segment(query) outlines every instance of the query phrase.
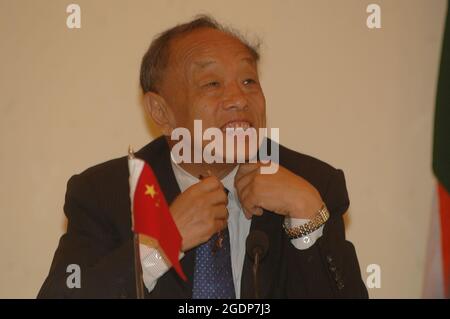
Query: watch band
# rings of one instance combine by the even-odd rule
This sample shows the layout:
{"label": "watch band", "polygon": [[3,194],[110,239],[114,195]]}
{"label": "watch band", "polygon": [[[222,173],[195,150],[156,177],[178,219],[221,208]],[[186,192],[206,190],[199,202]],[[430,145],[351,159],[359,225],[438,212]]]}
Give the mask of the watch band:
{"label": "watch band", "polygon": [[329,219],[330,215],[328,210],[324,202],[322,206],[319,210],[315,216],[310,221],[305,224],[293,227],[288,227],[284,222],[283,227],[287,235],[291,239],[295,239],[300,238],[309,234],[316,230],[321,226]]}

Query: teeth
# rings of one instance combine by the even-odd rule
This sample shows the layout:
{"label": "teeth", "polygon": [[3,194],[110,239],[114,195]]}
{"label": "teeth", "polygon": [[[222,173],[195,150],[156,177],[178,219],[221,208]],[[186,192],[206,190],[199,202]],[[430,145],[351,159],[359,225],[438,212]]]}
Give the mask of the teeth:
{"label": "teeth", "polygon": [[231,128],[236,129],[241,128],[245,130],[249,128],[250,127],[250,123],[249,122],[241,121],[234,121],[236,122],[231,122],[226,125],[225,124],[224,130],[228,128]]}

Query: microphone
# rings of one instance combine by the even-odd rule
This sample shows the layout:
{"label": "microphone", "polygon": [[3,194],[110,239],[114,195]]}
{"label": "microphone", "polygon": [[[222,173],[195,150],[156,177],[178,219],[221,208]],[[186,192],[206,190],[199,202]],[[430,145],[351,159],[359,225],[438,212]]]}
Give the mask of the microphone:
{"label": "microphone", "polygon": [[269,247],[269,243],[268,236],[264,232],[257,230],[251,232],[248,236],[246,240],[246,251],[248,255],[253,262],[253,279],[254,285],[255,299],[259,299],[258,271],[259,264],[264,257],[267,253]]}

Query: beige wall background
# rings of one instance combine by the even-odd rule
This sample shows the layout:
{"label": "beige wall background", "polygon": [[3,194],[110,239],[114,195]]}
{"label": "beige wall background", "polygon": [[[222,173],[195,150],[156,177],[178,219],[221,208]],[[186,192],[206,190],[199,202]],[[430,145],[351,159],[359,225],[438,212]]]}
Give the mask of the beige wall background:
{"label": "beige wall background", "polygon": [[[349,1],[255,1],[184,1],[180,0],[152,1],[73,0],[81,6],[82,28],[70,31],[66,26],[66,6],[72,2],[59,0],[0,0],[0,298],[34,298],[48,271],[59,237],[64,231],[63,206],[66,182],[70,176],[100,162],[125,155],[129,144],[139,148],[153,139],[157,133],[150,129],[141,106],[138,78],[140,60],[155,33],[200,13],[212,13],[218,20],[231,24],[252,36],[257,35],[263,40],[261,72],[267,100],[269,125],[280,128],[281,142],[294,149],[317,157],[345,171],[352,205],[347,220],[347,236],[356,246],[364,279],[369,263],[381,266],[381,288],[368,291],[373,298],[417,298],[421,296],[428,227],[431,209],[434,182],[431,170],[431,147],[435,92],[446,4],[445,0]],[[374,2],[381,6],[382,29],[372,31],[366,27],[366,6]]]}

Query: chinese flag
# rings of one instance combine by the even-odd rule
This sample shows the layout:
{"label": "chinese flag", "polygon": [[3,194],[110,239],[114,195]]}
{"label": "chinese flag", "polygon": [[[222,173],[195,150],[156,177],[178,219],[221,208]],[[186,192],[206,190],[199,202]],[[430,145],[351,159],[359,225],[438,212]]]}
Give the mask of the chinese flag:
{"label": "chinese flag", "polygon": [[168,264],[172,265],[180,277],[184,280],[187,280],[179,262],[179,255],[181,248],[182,238],[174,222],[167,203],[156,178],[150,166],[140,159],[133,158],[128,160],[130,176],[130,195],[132,208],[133,220],[132,228],[135,233],[141,234],[147,236],[150,240],[152,247],[157,248]]}

